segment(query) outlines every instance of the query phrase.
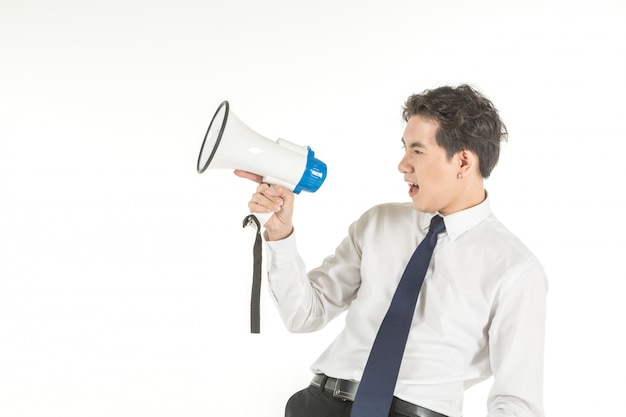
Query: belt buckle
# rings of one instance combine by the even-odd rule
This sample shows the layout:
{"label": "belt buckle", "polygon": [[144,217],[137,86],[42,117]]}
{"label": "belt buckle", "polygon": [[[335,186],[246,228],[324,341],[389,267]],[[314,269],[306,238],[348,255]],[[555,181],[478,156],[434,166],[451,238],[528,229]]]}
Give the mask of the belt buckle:
{"label": "belt buckle", "polygon": [[356,393],[354,389],[349,389],[356,385],[350,381],[339,379],[335,379],[335,386],[333,390],[333,397],[341,399],[343,401],[354,401],[355,395]]}

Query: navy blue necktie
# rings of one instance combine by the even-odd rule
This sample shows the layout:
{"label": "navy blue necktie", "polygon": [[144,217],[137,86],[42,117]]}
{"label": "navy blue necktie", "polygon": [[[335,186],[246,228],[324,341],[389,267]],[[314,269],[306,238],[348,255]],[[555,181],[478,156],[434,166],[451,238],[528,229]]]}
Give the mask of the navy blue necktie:
{"label": "navy blue necktie", "polygon": [[374,342],[361,380],[358,387],[351,413],[351,417],[387,417],[390,410],[394,391],[409,331],[413,317],[419,292],[429,265],[437,240],[438,234],[446,229],[442,217],[437,215],[432,219],[428,233],[413,254],[404,272],[393,297],[391,304],[382,322]]}

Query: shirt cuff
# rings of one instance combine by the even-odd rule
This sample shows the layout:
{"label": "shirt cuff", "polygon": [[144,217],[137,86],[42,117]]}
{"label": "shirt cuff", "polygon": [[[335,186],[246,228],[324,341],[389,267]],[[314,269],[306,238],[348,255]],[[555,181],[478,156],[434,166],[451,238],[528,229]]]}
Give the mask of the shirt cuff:
{"label": "shirt cuff", "polygon": [[291,264],[297,259],[298,255],[295,234],[295,230],[287,237],[281,240],[273,241],[264,240],[268,255],[267,265],[269,269],[272,265],[277,266]]}

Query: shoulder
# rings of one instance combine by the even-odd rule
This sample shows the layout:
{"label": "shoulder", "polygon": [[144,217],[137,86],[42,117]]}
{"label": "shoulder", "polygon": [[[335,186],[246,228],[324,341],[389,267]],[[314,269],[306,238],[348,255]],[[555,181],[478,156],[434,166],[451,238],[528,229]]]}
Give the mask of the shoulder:
{"label": "shoulder", "polygon": [[504,266],[507,271],[505,275],[509,277],[508,281],[510,285],[522,277],[527,277],[524,279],[532,279],[541,282],[547,287],[547,279],[542,264],[535,254],[528,248],[524,242],[492,214],[480,226],[483,230],[484,236],[489,237],[484,241],[486,246],[484,253],[491,258],[490,264],[496,266]]}
{"label": "shoulder", "polygon": [[376,205],[363,212],[355,223],[360,228],[377,228],[383,226],[412,227],[423,214],[415,210],[411,203],[401,203],[391,202]]}
{"label": "shoulder", "polygon": [[360,238],[369,239],[385,242],[390,238],[397,241],[402,236],[414,236],[413,230],[416,230],[420,222],[421,217],[427,215],[415,210],[411,203],[397,203],[394,202],[375,205],[364,212],[360,216],[351,226],[351,234]]}
{"label": "shoulder", "polygon": [[509,252],[514,257],[524,259],[531,263],[539,263],[539,261],[532,251],[522,242],[520,238],[516,235],[498,219],[495,215],[491,214],[483,223],[481,226],[484,228],[484,232],[489,238],[488,242],[495,246],[499,247],[501,251]]}
{"label": "shoulder", "polygon": [[390,202],[388,203],[384,203],[373,206],[362,214],[359,220],[384,219],[393,219],[397,217],[417,217],[419,214],[412,205],[411,203]]}

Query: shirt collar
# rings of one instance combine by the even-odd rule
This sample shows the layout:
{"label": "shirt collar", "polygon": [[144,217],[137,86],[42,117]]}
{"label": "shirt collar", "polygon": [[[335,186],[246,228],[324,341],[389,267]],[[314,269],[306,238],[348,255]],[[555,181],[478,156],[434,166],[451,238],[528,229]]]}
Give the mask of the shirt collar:
{"label": "shirt collar", "polygon": [[[450,240],[454,240],[464,233],[472,228],[490,216],[491,214],[490,200],[489,200],[488,193],[486,197],[480,204],[458,212],[445,216],[442,215],[446,228],[446,233]],[[428,230],[432,217],[440,213],[431,214],[423,217],[422,218],[421,223],[422,230]]]}

